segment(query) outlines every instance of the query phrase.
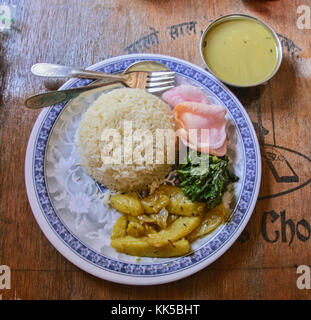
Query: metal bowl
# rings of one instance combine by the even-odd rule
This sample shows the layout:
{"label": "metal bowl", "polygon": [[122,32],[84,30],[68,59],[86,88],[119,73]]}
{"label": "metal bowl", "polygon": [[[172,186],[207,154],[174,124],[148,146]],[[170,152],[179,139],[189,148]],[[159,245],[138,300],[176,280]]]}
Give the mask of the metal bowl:
{"label": "metal bowl", "polygon": [[[200,53],[203,60],[209,72],[213,74],[217,78],[224,83],[231,86],[236,87],[243,88],[252,87],[264,84],[268,82],[278,71],[282,61],[283,55],[283,51],[281,42],[276,32],[267,24],[263,21],[256,17],[248,15],[242,14],[231,14],[229,15],[223,16],[213,21],[207,26],[202,34],[200,41]],[[215,74],[210,68],[204,56],[203,51],[203,46],[205,37],[210,30],[217,25],[222,23],[225,21],[237,19],[242,19],[247,19],[254,20],[261,24],[270,30],[275,39],[277,48],[277,57],[278,61],[276,66],[271,75],[262,81],[258,83],[250,85],[239,85],[232,83],[227,82]]]}

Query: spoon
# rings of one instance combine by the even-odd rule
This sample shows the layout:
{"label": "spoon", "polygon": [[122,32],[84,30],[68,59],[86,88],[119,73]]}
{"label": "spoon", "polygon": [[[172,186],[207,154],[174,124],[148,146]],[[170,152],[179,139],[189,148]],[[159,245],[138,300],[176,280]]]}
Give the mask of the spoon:
{"label": "spoon", "polygon": [[[119,83],[119,81],[103,80],[97,80],[86,86],[75,88],[56,91],[45,94],[41,94],[28,98],[25,102],[26,107],[33,109],[37,109],[67,101],[77,97],[82,93],[91,90],[95,89],[102,88],[108,85]],[[163,64],[152,61],[140,61],[134,63],[127,68],[123,73],[124,74],[129,72],[138,71],[144,71],[148,72],[155,71],[170,71],[170,69]]]}

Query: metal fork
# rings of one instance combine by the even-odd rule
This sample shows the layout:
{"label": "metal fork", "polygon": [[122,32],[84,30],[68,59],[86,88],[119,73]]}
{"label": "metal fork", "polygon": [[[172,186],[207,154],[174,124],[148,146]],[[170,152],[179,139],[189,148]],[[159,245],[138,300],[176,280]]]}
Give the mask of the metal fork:
{"label": "metal fork", "polygon": [[71,99],[83,92],[96,88],[107,85],[107,79],[110,83],[121,82],[132,88],[140,88],[152,93],[164,91],[173,87],[174,81],[174,72],[166,71],[155,71],[151,72],[137,71],[121,74],[108,74],[101,72],[78,69],[59,65],[44,63],[40,63],[34,65],[31,69],[32,73],[39,76],[54,77],[64,77],[92,79],[97,79],[103,81],[93,83],[87,86],[64,90],[54,91],[33,96],[29,98],[25,101],[25,104],[28,108],[37,109],[45,107]]}

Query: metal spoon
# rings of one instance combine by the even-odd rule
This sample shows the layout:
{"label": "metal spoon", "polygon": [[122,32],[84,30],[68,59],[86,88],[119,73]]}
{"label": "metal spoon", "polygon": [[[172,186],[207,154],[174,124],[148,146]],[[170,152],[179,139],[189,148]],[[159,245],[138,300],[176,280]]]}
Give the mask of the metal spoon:
{"label": "metal spoon", "polygon": [[[113,83],[118,83],[118,81],[97,80],[89,85],[76,88],[69,89],[50,92],[33,96],[27,99],[25,102],[26,107],[33,109],[37,109],[57,104],[66,101],[70,100],[77,97],[82,93],[86,91],[104,87]],[[170,69],[164,65],[156,62],[150,61],[139,61],[129,66],[123,73],[124,74],[129,72],[138,71],[144,71],[148,72],[155,71],[170,71]]]}

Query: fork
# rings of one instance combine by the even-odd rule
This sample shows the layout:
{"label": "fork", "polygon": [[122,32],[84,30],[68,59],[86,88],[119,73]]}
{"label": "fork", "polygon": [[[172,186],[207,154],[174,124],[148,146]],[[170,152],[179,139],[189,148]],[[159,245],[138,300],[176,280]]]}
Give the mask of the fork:
{"label": "fork", "polygon": [[54,91],[33,96],[29,98],[25,101],[25,105],[30,108],[35,109],[41,108],[72,99],[82,92],[107,85],[107,80],[112,80],[108,83],[122,82],[129,87],[145,89],[147,92],[152,93],[160,92],[172,88],[174,81],[174,72],[168,71],[155,71],[151,72],[137,71],[121,74],[109,74],[101,72],[79,69],[69,67],[60,65],[44,63],[40,63],[32,66],[31,70],[33,74],[40,76],[55,77],[64,77],[92,79],[102,80],[102,82],[96,82],[87,86],[64,90]]}

